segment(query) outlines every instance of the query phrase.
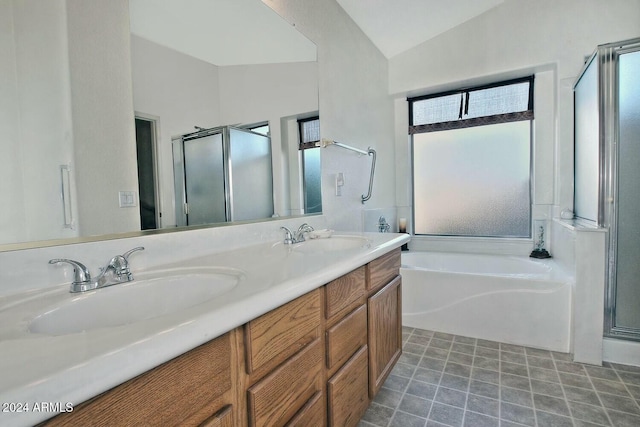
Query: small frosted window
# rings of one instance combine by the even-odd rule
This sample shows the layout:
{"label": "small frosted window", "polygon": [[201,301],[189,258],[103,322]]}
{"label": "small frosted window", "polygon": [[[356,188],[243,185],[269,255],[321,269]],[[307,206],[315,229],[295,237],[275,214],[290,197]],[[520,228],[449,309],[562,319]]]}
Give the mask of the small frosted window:
{"label": "small frosted window", "polygon": [[415,234],[506,237],[530,237],[530,120],[505,123],[436,132],[421,133],[413,135],[414,202]]}
{"label": "small frosted window", "polygon": [[413,126],[425,125],[499,115],[526,112],[532,108],[531,91],[532,81],[528,79],[524,81],[483,88],[456,91],[455,93],[411,99],[411,122]]}
{"label": "small frosted window", "polygon": [[320,124],[319,119],[311,119],[313,120],[300,121],[300,141],[302,144],[319,141],[320,139]]}
{"label": "small frosted window", "polygon": [[502,86],[476,91],[469,92],[468,108],[464,118],[482,117],[501,114],[526,111],[529,104],[529,82]]}
{"label": "small frosted window", "polygon": [[458,120],[460,111],[460,105],[462,98],[462,94],[455,94],[417,101],[413,103],[413,124],[417,125],[422,124],[430,124]]}

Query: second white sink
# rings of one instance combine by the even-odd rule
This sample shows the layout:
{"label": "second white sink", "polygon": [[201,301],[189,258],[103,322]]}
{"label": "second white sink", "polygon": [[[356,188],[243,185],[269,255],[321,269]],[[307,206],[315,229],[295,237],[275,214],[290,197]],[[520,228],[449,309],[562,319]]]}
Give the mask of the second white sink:
{"label": "second white sink", "polygon": [[55,306],[33,319],[29,326],[29,332],[57,336],[82,332],[102,328],[115,327],[161,316],[189,308],[206,302],[233,289],[243,277],[243,273],[237,270],[214,267],[198,267],[161,270],[137,274],[134,281],[80,294],[70,294],[70,299]]}

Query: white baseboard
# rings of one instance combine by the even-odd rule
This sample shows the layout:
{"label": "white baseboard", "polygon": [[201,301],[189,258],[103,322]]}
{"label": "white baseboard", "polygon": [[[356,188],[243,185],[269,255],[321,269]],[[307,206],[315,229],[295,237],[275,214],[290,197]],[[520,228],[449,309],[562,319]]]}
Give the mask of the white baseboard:
{"label": "white baseboard", "polygon": [[610,338],[604,338],[603,343],[603,360],[609,362],[636,366],[640,366],[640,342],[629,341]]}

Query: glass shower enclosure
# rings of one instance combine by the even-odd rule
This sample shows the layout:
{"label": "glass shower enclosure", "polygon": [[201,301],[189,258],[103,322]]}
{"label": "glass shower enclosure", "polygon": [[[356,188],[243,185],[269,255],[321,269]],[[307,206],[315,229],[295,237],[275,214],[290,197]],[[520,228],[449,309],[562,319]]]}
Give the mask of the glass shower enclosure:
{"label": "glass shower enclosure", "polygon": [[268,218],[274,214],[271,144],[269,137],[249,130],[228,126],[223,126],[172,138],[176,219],[178,226],[197,225]]}
{"label": "glass shower enclosure", "polygon": [[599,46],[587,62],[574,87],[575,169],[575,185],[574,208],[576,216],[608,229],[609,233],[604,335],[640,341],[640,166],[640,79],[640,38]]}

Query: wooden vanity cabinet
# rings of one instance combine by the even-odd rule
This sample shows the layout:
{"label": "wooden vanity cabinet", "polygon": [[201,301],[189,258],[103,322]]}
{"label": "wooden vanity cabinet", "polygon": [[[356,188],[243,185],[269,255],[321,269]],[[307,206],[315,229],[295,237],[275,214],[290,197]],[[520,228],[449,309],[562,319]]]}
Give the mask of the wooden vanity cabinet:
{"label": "wooden vanity cabinet", "polygon": [[304,295],[249,322],[244,326],[245,340],[248,426],[324,425],[324,411],[319,411],[318,407],[324,407],[325,388],[323,383],[324,339],[321,332],[322,296],[322,289],[319,288]]}
{"label": "wooden vanity cabinet", "polygon": [[367,322],[366,293],[366,270],[364,266],[325,285],[326,359],[327,379],[327,413],[329,426],[356,426],[369,405],[368,390]]}
{"label": "wooden vanity cabinet", "polygon": [[378,392],[400,356],[402,351],[402,321],[401,298],[401,279],[399,275],[400,261],[400,250],[399,248],[367,264],[367,281],[370,294],[367,304],[368,308],[369,385],[369,396],[372,400]]}
{"label": "wooden vanity cabinet", "polygon": [[234,331],[231,331],[114,388],[94,398],[75,407],[73,412],[64,413],[44,422],[45,426],[81,426],[130,425],[165,426],[170,425],[197,426],[234,426],[238,416],[236,405],[236,373],[234,369],[237,365],[234,354],[236,346]]}
{"label": "wooden vanity cabinet", "polygon": [[178,425],[210,427],[253,426],[356,426],[401,354],[401,305],[400,252],[399,248],[331,282],[273,310],[213,340],[75,407],[73,412],[59,415],[45,422],[47,426],[70,425]]}

